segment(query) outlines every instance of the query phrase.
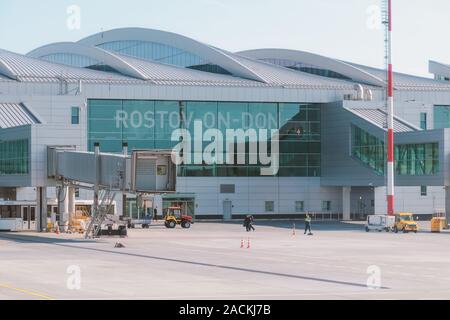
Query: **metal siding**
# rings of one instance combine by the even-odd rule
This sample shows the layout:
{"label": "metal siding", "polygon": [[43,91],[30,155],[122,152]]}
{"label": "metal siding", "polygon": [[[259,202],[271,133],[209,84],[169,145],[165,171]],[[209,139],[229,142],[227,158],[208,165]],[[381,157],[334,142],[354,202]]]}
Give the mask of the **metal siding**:
{"label": "metal siding", "polygon": [[136,166],[136,189],[144,191],[153,191],[157,190],[156,179],[156,171],[157,159],[138,159]]}

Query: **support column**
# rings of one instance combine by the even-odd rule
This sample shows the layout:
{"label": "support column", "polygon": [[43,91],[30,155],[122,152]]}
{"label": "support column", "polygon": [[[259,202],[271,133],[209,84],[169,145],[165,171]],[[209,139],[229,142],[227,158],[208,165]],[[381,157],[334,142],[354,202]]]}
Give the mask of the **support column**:
{"label": "support column", "polygon": [[37,187],[36,190],[36,204],[37,202],[36,211],[36,219],[37,231],[39,232],[43,232],[47,231],[47,188],[45,187]]}
{"label": "support column", "polygon": [[447,222],[449,222],[450,224],[450,188],[449,186],[445,186],[445,212],[447,220]]}
{"label": "support column", "polygon": [[383,187],[375,187],[374,190],[374,204],[375,202],[374,214],[379,215],[386,215],[387,198],[386,197],[386,187],[382,186]]}
{"label": "support column", "polygon": [[94,195],[93,215],[93,217],[98,214],[99,198],[99,191],[100,171],[100,144],[97,142],[94,143],[95,163],[95,169],[96,167],[95,174]]}
{"label": "support column", "polygon": [[63,186],[61,189],[59,202],[58,205],[58,210],[60,218],[59,224],[60,228],[64,227],[65,223],[68,222],[69,214],[69,204],[68,197],[69,199],[68,193],[69,193],[68,189],[70,189],[66,186]]}
{"label": "support column", "polygon": [[342,190],[342,196],[343,216],[343,220],[346,221],[351,220],[351,187],[343,187]]}
{"label": "support column", "polygon": [[127,196],[124,192],[122,195],[122,213],[121,215],[125,217],[126,217],[128,213],[127,214],[126,208],[127,210]]}
{"label": "support column", "polygon": [[75,212],[75,188],[73,187],[68,187],[68,209],[69,219]]}
{"label": "support column", "polygon": [[[122,211],[121,215],[119,212],[119,216],[127,216],[126,208],[127,206],[127,196],[125,192],[122,192]],[[122,145],[122,152],[124,156],[128,156],[128,143],[124,142]]]}

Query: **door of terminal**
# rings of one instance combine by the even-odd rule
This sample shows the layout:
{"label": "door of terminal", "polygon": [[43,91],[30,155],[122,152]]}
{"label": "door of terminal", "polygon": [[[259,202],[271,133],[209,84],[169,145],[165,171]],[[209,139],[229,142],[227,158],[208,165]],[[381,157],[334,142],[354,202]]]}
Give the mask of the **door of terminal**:
{"label": "door of terminal", "polygon": [[230,200],[224,200],[223,203],[223,220],[228,221],[230,221],[232,218],[232,201]]}
{"label": "door of terminal", "polygon": [[22,206],[21,208],[21,212],[23,224],[23,230],[27,231],[36,231],[36,207],[34,206]]}

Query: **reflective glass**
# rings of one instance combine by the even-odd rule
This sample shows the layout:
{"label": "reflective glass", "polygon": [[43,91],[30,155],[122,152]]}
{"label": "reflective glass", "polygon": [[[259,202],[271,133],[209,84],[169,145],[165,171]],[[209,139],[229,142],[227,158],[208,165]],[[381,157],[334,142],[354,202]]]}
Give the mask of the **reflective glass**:
{"label": "reflective glass", "polygon": [[[433,175],[439,173],[439,147],[438,143],[426,143],[424,144],[408,144],[396,145],[394,149],[395,162],[394,163],[395,173],[398,175],[413,175],[417,176],[424,175]],[[386,149],[383,141],[379,139],[358,127],[352,125],[352,156],[358,159],[371,168],[379,174],[384,174],[386,169]]]}
{"label": "reflective glass", "polygon": [[22,140],[4,141],[0,141],[0,175],[23,175],[29,173],[29,143],[28,139],[20,139]]}
{"label": "reflective glass", "polygon": [[434,106],[434,129],[449,128],[450,128],[450,106]]}
{"label": "reflective glass", "polygon": [[[194,131],[195,120],[200,120],[204,134],[207,129],[219,129],[224,138],[223,154],[212,155],[222,159],[223,163],[216,161],[214,165],[202,164],[188,164],[179,166],[178,174],[182,176],[261,176],[261,167],[268,167],[260,162],[259,154],[250,155],[249,138],[259,140],[260,129],[268,129],[267,136],[262,138],[267,142],[267,153],[271,154],[270,130],[279,128],[282,123],[282,131],[280,137],[280,169],[277,176],[320,176],[321,133],[320,126],[320,107],[309,104],[292,103],[288,104],[253,102],[177,101],[123,100],[89,100],[88,107],[88,141],[89,149],[93,150],[93,142],[100,142],[102,152],[122,152],[122,142],[128,142],[130,151],[134,149],[172,149],[179,141],[171,141],[172,132],[179,128],[186,128],[190,132],[192,140],[200,139],[203,149],[212,142],[203,140],[203,136],[197,136]],[[235,138],[234,145],[233,164],[226,164],[226,129],[255,129],[254,135],[246,136],[245,151],[241,151]],[[192,150],[194,156],[194,141],[192,141]],[[243,159],[243,164],[237,161]]]}
{"label": "reflective glass", "polygon": [[101,48],[110,51],[143,59],[148,60],[185,67],[207,64],[208,62],[196,55],[178,48],[160,43],[135,40],[123,40],[119,41],[107,42],[97,46]]}

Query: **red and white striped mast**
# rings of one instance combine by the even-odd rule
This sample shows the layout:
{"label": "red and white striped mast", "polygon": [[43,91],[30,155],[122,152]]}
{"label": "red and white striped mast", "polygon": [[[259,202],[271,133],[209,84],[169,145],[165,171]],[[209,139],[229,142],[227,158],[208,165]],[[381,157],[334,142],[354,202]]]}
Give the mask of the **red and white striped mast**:
{"label": "red and white striped mast", "polygon": [[394,93],[393,82],[392,50],[392,0],[383,0],[386,10],[386,20],[385,22],[387,30],[386,35],[386,54],[387,76],[387,131],[388,129],[387,137],[387,214],[392,216],[394,213],[394,140],[394,112],[393,110],[394,106],[393,91]]}

